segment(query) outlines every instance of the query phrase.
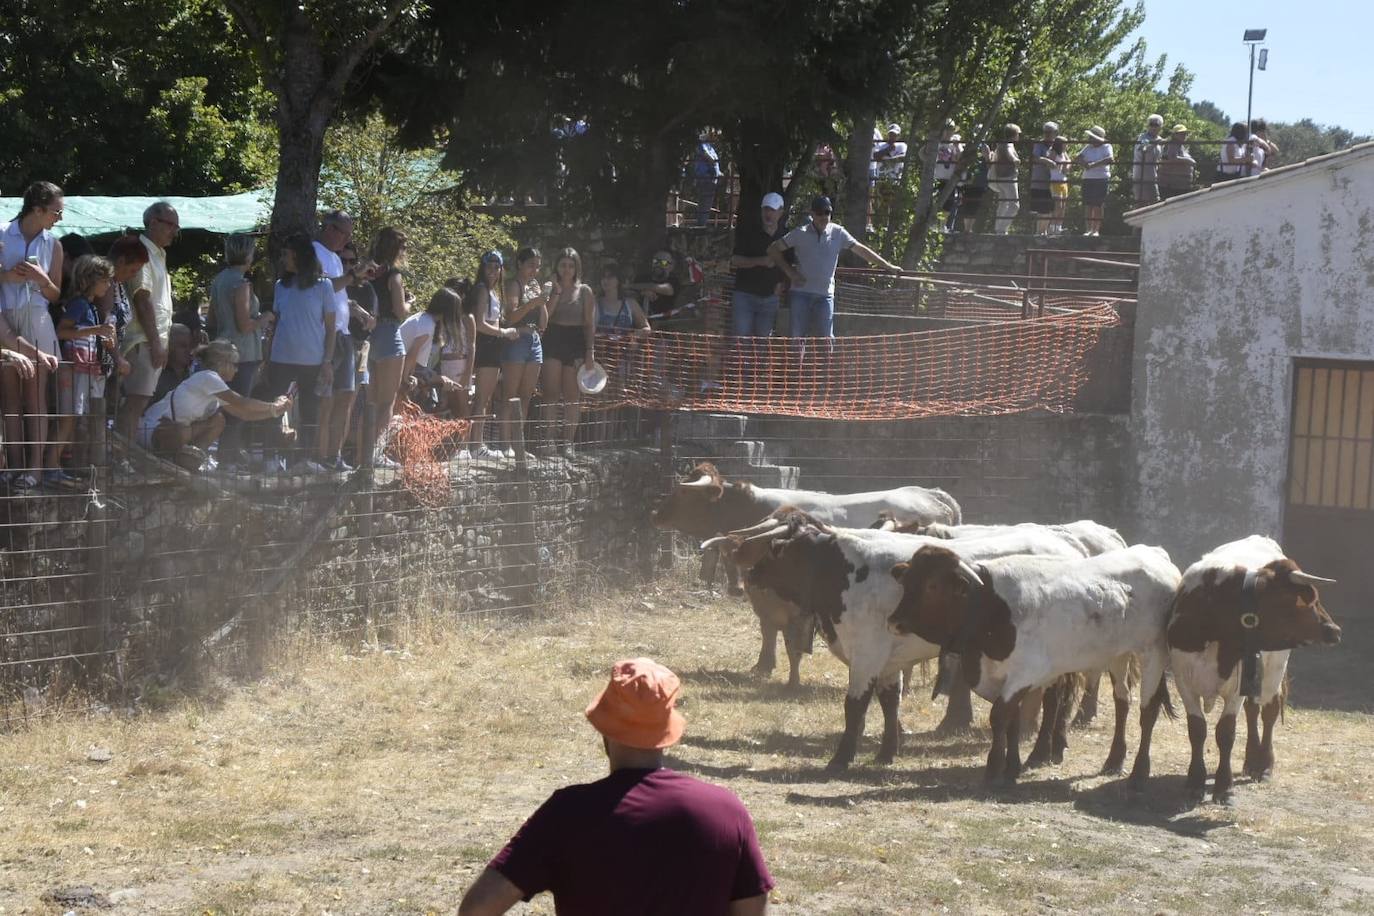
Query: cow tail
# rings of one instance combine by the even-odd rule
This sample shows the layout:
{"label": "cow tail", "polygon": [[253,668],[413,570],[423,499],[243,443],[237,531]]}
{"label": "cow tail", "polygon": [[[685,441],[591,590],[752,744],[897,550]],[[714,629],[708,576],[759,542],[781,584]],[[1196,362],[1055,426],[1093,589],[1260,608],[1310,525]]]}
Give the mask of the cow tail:
{"label": "cow tail", "polygon": [[1167,677],[1161,677],[1159,684],[1154,696],[1151,699],[1151,703],[1159,703],[1170,720],[1175,720],[1178,718],[1176,710],[1172,703],[1170,694],[1167,687]]}

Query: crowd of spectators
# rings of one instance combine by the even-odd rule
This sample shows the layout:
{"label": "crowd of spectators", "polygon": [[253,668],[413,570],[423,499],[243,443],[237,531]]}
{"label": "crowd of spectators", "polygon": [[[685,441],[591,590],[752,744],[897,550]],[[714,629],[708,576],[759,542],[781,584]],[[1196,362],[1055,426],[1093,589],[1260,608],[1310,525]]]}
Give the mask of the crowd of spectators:
{"label": "crowd of spectators", "polygon": [[[604,386],[607,373],[596,363],[597,339],[651,335],[650,318],[669,318],[701,291],[678,257],[663,249],[634,275],[613,260],[598,264],[595,282],[585,277],[582,256],[572,248],[561,249],[548,270],[538,249],[521,249],[510,267],[501,251],[486,251],[470,277],[454,276],[428,295],[421,309],[406,284],[406,233],[384,226],[363,257],[353,237],[354,219],[337,209],[324,213],[315,237],[300,232],[281,239],[270,302],[253,277],[261,239],[244,233],[225,237],[223,265],[206,286],[206,308],[174,312],[168,256],[182,229],[176,208],[159,201],[145,210],[142,230],[120,235],[101,255],[81,235],[53,236],[65,204],[61,188],[41,181],[28,188],[21,212],[5,226],[0,246],[0,400],[4,413],[2,486],[11,491],[89,488],[91,424],[103,423],[116,433],[116,447],[146,449],[187,469],[245,476],[349,472],[361,461],[394,468],[380,437],[405,400],[431,412],[472,422],[459,459],[496,460],[515,456],[514,443],[534,438],[547,451],[574,458],[583,396]],[[535,415],[544,436],[527,436],[509,405],[518,402],[522,419]],[[132,471],[128,452],[118,466]],[[91,416],[101,404],[110,417]]]}
{"label": "crowd of spectators", "polygon": [[[1055,121],[1044,122],[1041,137],[1027,143],[1018,124],[1008,124],[989,133],[990,139],[979,143],[969,156],[957,125],[947,120],[939,137],[919,146],[916,154],[924,163],[933,160],[934,199],[944,215],[939,228],[947,233],[972,231],[986,201],[991,200],[993,233],[1009,234],[1025,200],[1035,215],[1035,233],[1044,236],[1062,234],[1071,182],[1080,185],[1084,212],[1083,235],[1099,235],[1114,168],[1129,181],[1132,203],[1144,207],[1193,190],[1199,164],[1189,149],[1189,127],[1177,123],[1166,134],[1162,115],[1149,115],[1144,129],[1131,146],[1129,159],[1120,158],[1102,127],[1094,125],[1085,129],[1074,150]],[[908,150],[899,125],[889,124],[885,136],[875,130],[869,177],[871,185],[869,219],[886,214],[896,203]],[[1220,146],[1215,182],[1260,173],[1277,150],[1261,118],[1248,125],[1237,123]],[[841,171],[832,146],[817,145],[812,170],[823,194],[833,198],[839,190]],[[1030,194],[1022,196],[1020,181],[1025,172]],[[975,125],[974,134],[984,135],[982,125]]]}

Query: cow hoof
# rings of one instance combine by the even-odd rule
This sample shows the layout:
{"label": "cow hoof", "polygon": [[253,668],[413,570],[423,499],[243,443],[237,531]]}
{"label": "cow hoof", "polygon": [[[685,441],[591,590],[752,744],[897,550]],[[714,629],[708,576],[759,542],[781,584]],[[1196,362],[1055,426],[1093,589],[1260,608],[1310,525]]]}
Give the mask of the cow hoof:
{"label": "cow hoof", "polygon": [[802,685],[800,679],[796,678],[797,679],[789,679],[786,685],[787,689],[792,692],[800,692]]}
{"label": "cow hoof", "polygon": [[770,677],[774,670],[775,666],[771,665],[765,665],[761,663],[751,667],[750,671],[751,673],[764,678]]}
{"label": "cow hoof", "polygon": [[1189,786],[1186,791],[1186,798],[1189,803],[1195,807],[1201,806],[1205,802],[1206,796],[1205,786],[1199,786],[1197,787]]}
{"label": "cow hoof", "polygon": [[1234,798],[1232,790],[1228,789],[1223,791],[1214,793],[1212,801],[1216,804],[1228,807],[1234,807]]}
{"label": "cow hoof", "polygon": [[895,760],[895,754],[881,753],[881,752],[875,756],[874,761],[875,764],[881,766],[891,766]]}
{"label": "cow hoof", "polygon": [[939,723],[932,733],[937,737],[952,737],[965,734],[972,729],[972,722],[967,720],[946,718]]}
{"label": "cow hoof", "polygon": [[843,774],[849,769],[850,761],[832,759],[825,767],[824,771],[827,776],[837,776]]}
{"label": "cow hoof", "polygon": [[1095,713],[1087,715],[1080,711],[1071,723],[1071,727],[1078,728],[1084,728],[1090,726],[1095,720]]}
{"label": "cow hoof", "polygon": [[1061,765],[1064,760],[1064,750],[1054,750],[1051,755],[1051,763],[1055,765]]}
{"label": "cow hoof", "polygon": [[1119,776],[1123,774],[1123,761],[1114,761],[1108,760],[1103,766],[1099,775]]}
{"label": "cow hoof", "polygon": [[1049,762],[1050,758],[1048,753],[1037,751],[1033,751],[1026,759],[1023,765],[1025,769],[1030,769],[1042,766]]}

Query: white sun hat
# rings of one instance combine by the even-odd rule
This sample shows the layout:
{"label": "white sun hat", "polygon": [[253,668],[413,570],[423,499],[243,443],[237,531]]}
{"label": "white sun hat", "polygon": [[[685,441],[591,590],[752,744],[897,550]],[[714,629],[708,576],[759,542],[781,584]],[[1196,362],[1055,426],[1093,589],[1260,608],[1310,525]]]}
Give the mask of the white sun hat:
{"label": "white sun hat", "polygon": [[589,365],[585,365],[577,371],[577,381],[579,388],[584,394],[591,395],[599,394],[606,386],[608,379],[607,371],[598,363],[594,361]]}

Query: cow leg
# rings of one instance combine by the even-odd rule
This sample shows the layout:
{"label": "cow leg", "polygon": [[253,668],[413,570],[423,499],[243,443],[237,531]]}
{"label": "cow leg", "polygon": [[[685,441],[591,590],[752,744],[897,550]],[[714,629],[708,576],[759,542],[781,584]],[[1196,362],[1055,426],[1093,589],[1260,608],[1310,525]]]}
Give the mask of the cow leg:
{"label": "cow leg", "polygon": [[757,664],[752,669],[755,673],[766,676],[771,675],[776,665],[776,645],[779,628],[774,624],[765,620],[760,614],[759,623],[762,642]]}
{"label": "cow leg", "polygon": [[1070,693],[1072,688],[1067,678],[1061,685],[1061,691],[1051,741],[1051,763],[1057,765],[1062,764],[1068,744],[1067,738],[1068,718],[1071,705]]}
{"label": "cow leg", "polygon": [[1259,719],[1260,705],[1254,700],[1248,697],[1244,701],[1244,709],[1246,721],[1246,740],[1242,771],[1245,776],[1255,777],[1254,769],[1259,762],[1260,748],[1260,736]]}
{"label": "cow leg", "polygon": [[1006,765],[1007,758],[1006,747],[1008,724],[1011,715],[1008,702],[999,697],[993,702],[989,720],[992,738],[985,771],[985,782],[992,783],[1000,780]]}
{"label": "cow leg", "polygon": [[1260,764],[1254,777],[1262,783],[1274,775],[1274,722],[1279,721],[1279,715],[1283,710],[1283,692],[1266,704],[1260,714],[1264,722],[1264,738],[1260,743]]}
{"label": "cow leg", "polygon": [[1205,746],[1207,735],[1206,720],[1200,715],[1188,714],[1187,723],[1191,752],[1186,788],[1189,799],[1195,803],[1200,803],[1205,796],[1205,788],[1207,773],[1205,762]]}
{"label": "cow leg", "polygon": [[902,694],[904,697],[911,692],[914,681],[914,675],[917,662],[912,662],[903,670],[902,687]]}
{"label": "cow leg", "polygon": [[1006,724],[1006,758],[1001,780],[1008,785],[1015,784],[1022,770],[1019,745],[1021,726],[1021,707],[1026,691],[1020,691],[1008,701],[1008,716]]}
{"label": "cow leg", "polygon": [[713,547],[702,552],[699,575],[700,581],[709,589],[714,589],[717,568],[720,558],[719,548]]}
{"label": "cow leg", "polygon": [[826,766],[826,772],[833,774],[842,772],[848,768],[856,753],[858,742],[863,733],[867,710],[874,692],[874,688],[872,684],[859,696],[847,695],[845,701],[845,728],[836,752]]}
{"label": "cow leg", "polygon": [[[1153,730],[1161,708],[1168,700],[1167,688],[1164,676],[1164,669],[1167,663],[1167,652],[1161,650],[1156,656],[1144,658],[1141,687],[1140,741],[1128,784],[1129,788],[1136,791],[1142,790],[1150,774],[1151,764],[1150,754]],[[1156,685],[1148,701],[1144,700],[1150,683]]]}
{"label": "cow leg", "polygon": [[[1118,775],[1123,772],[1126,749],[1125,733],[1129,712],[1130,688],[1125,663],[1121,663],[1119,670],[1110,671],[1113,688],[1115,711],[1114,733],[1108,756],[1101,770],[1103,774]],[[1117,668],[1117,663],[1113,662],[1113,668]]]}
{"label": "cow leg", "polygon": [[788,686],[791,690],[801,687],[799,671],[802,658],[806,651],[807,631],[810,625],[810,619],[800,615],[790,621],[782,630],[785,648],[789,662],[789,669]]}
{"label": "cow leg", "polygon": [[971,688],[962,674],[962,663],[957,655],[942,654],[940,662],[941,673],[937,675],[937,683],[945,682],[948,692],[948,702],[944,716],[935,730],[935,734],[943,736],[957,734],[968,731],[972,727],[973,719],[971,696]]}
{"label": "cow leg", "polygon": [[1099,689],[1101,681],[1101,671],[1089,673],[1079,709],[1073,723],[1074,727],[1085,727],[1095,721],[1099,699]]}
{"label": "cow leg", "polygon": [[892,764],[899,749],[902,731],[899,717],[901,694],[901,681],[900,677],[879,688],[878,695],[881,710],[883,714],[884,726],[882,741],[879,752],[875,759],[876,763],[884,765]]}
{"label": "cow leg", "polygon": [[1236,715],[1234,710],[1223,713],[1215,728],[1215,739],[1218,746],[1219,760],[1214,782],[1213,799],[1216,803],[1229,804],[1232,797],[1233,776],[1231,759],[1236,727]]}
{"label": "cow leg", "polygon": [[1060,717],[1062,693],[1061,681],[1057,681],[1043,689],[1041,720],[1034,747],[1025,761],[1025,768],[1030,769],[1043,765],[1050,760],[1053,744],[1055,726]]}

